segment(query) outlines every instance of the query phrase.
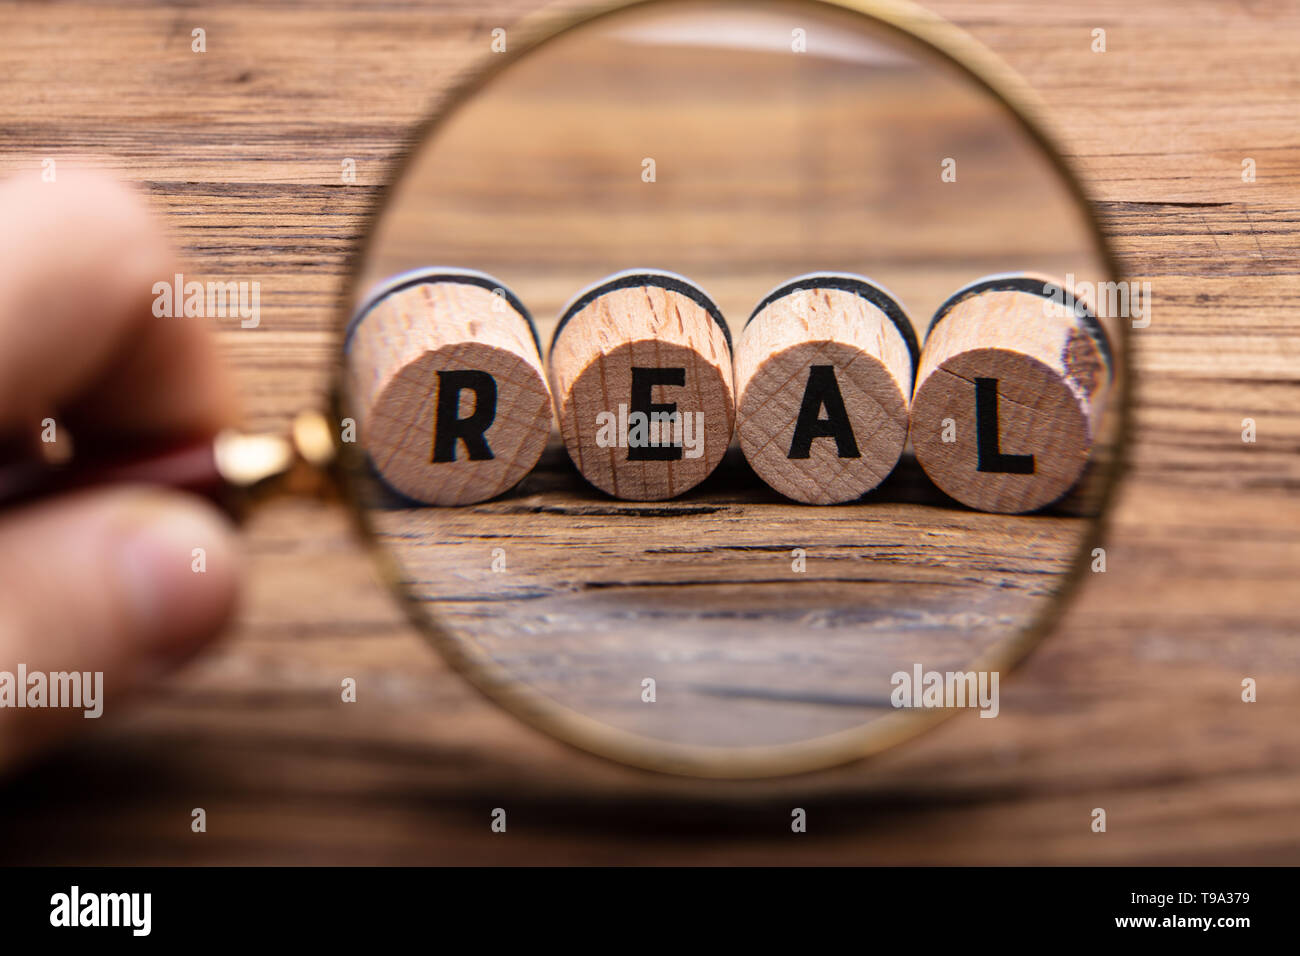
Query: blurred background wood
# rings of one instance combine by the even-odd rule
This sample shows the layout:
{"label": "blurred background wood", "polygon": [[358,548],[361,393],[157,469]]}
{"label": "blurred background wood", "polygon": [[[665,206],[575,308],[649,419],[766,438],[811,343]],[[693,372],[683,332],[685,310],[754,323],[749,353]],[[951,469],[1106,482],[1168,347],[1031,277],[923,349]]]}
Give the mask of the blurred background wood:
{"label": "blurred background wood", "polygon": [[[378,584],[340,509],[291,501],[259,514],[250,529],[248,602],[232,639],[141,708],[0,789],[0,857],[7,862],[392,863],[479,862],[1300,863],[1300,651],[1294,623],[1300,608],[1300,316],[1300,133],[1294,125],[1300,14],[1290,2],[1033,3],[938,0],[927,5],[969,30],[1028,78],[1053,108],[1064,149],[1083,173],[1129,278],[1153,282],[1152,326],[1135,334],[1137,442],[1107,543],[1108,573],[1090,576],[1063,624],[1003,686],[998,720],[963,714],[906,747],[843,770],[762,784],[709,785],[633,772],[570,751],[496,711],[430,653]],[[332,324],[347,254],[411,127],[488,53],[491,31],[534,9],[530,2],[370,4],[339,1],[174,8],[151,4],[4,5],[0,50],[4,171],[99,156],[148,187],[197,271],[262,282],[263,326],[253,332],[217,323],[256,427],[282,431],[296,411],[321,402],[337,343]],[[340,678],[354,676],[364,690],[356,705],[339,702]],[[792,806],[809,810],[809,834],[790,836]],[[489,812],[509,808],[509,833],[491,835]],[[191,808],[207,809],[208,833],[190,832]],[[1092,808],[1108,810],[1108,833],[1089,831]],[[1259,703],[1241,703],[1244,677],[1259,681]],[[207,30],[207,54],[190,52],[193,28]],[[339,181],[343,160],[356,160],[357,183]],[[1093,29],[1106,29],[1107,53],[1092,53]],[[1256,420],[1258,442],[1242,443],[1244,417]],[[1256,181],[1242,181],[1243,159],[1254,159]]]}

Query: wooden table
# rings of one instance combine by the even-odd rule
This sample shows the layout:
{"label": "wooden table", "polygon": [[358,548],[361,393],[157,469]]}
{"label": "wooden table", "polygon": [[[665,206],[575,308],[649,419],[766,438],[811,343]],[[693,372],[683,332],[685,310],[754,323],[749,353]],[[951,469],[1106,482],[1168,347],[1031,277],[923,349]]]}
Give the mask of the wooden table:
{"label": "wooden table", "polygon": [[[1285,2],[1044,5],[1024,2],[929,4],[999,53],[1043,94],[1130,277],[1153,283],[1153,324],[1135,335],[1137,441],[1107,542],[1108,573],[1090,576],[1060,628],[1003,687],[999,720],[960,715],[912,744],[839,771],[757,783],[706,783],[632,771],[566,749],[493,708],[431,653],[382,590],[340,507],[289,500],[258,513],[250,527],[247,605],[232,639],[141,708],[0,790],[0,854],[6,862],[171,863],[689,862],[1084,863],[1300,862],[1300,650],[1295,631],[1300,563],[1300,322],[1292,301],[1300,289],[1300,136],[1295,127],[1300,14]],[[252,426],[280,430],[295,411],[321,402],[336,344],[331,327],[349,250],[409,131],[486,52],[492,26],[513,24],[533,4],[284,4],[189,8],[13,5],[3,8],[4,170],[99,155],[150,189],[187,253],[205,274],[262,281],[264,324],[254,333],[217,326],[228,356],[239,371]],[[354,706],[339,702],[339,674],[356,677],[364,693]],[[795,838],[788,828],[792,806],[808,810],[809,833]],[[508,834],[490,833],[490,811],[509,808]],[[207,810],[208,833],[190,832],[191,808]],[[1092,808],[1107,809],[1108,832],[1090,831]],[[190,52],[193,28],[206,29],[207,54]],[[1258,681],[1258,703],[1241,702],[1244,677]],[[357,184],[339,182],[343,159],[356,160]],[[1242,443],[1244,417],[1256,419],[1258,442]],[[1107,53],[1091,52],[1096,27],[1106,29]],[[1256,182],[1241,181],[1245,157],[1256,160]]]}

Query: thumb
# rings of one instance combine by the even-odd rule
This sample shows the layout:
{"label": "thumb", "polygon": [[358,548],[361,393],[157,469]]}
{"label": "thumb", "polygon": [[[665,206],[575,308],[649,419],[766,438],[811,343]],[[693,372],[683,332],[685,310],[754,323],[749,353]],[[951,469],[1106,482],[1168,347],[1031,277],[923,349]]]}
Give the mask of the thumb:
{"label": "thumb", "polygon": [[[0,770],[64,732],[86,726],[85,715],[100,707],[109,713],[137,687],[181,664],[220,629],[233,610],[237,579],[235,538],[232,527],[216,509],[200,499],[170,491],[121,487],[78,493],[23,509],[0,519]],[[78,672],[84,685],[81,708],[56,699],[50,674]],[[101,691],[93,706],[83,700],[98,678]],[[20,665],[28,675],[26,686],[18,686]],[[33,681],[46,684],[44,693],[34,696]],[[20,695],[25,703],[38,702],[37,706],[17,707]]]}

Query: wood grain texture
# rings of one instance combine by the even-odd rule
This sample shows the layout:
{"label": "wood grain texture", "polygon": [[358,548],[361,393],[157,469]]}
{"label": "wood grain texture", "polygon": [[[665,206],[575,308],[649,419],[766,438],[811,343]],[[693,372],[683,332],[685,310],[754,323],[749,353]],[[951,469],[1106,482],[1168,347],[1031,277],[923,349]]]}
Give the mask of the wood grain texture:
{"label": "wood grain texture", "polygon": [[[3,787],[0,814],[4,861],[106,863],[450,862],[1289,863],[1300,861],[1300,658],[1294,625],[1300,606],[1300,318],[1300,135],[1294,122],[1300,15],[1290,2],[1036,3],[936,0],[928,6],[967,28],[1023,74],[1048,101],[1063,148],[1083,173],[1129,277],[1153,282],[1153,324],[1135,335],[1136,441],[1107,542],[1108,573],[1091,576],[1057,631],[1004,686],[999,719],[957,718],[904,748],[835,772],[759,785],[700,784],[628,771],[569,751],[492,708],[430,654],[378,585],[342,511],[302,500],[264,511],[249,528],[247,604],[233,638],[127,719],[98,728],[94,739]],[[332,324],[347,252],[408,131],[488,49],[489,31],[533,9],[521,3],[273,3],[191,7],[5,4],[1,47],[5,170],[98,155],[147,188],[198,271],[263,281],[264,322],[258,331],[218,328],[257,427],[284,429],[297,410],[320,402],[337,343]],[[338,702],[341,675],[373,689],[354,706]],[[490,808],[511,807],[509,835],[488,832]],[[790,807],[809,810],[809,834],[790,838]],[[189,53],[191,27],[208,28],[209,54]],[[207,808],[209,833],[191,834],[189,810]],[[1109,832],[1089,832],[1090,810],[1107,808]],[[1242,678],[1259,680],[1259,703],[1241,703]],[[358,184],[339,183],[342,159],[357,159]],[[1093,28],[1107,29],[1108,52],[1090,52]],[[1241,442],[1242,418],[1257,421],[1257,442]],[[1257,180],[1241,181],[1242,159],[1256,159]]]}

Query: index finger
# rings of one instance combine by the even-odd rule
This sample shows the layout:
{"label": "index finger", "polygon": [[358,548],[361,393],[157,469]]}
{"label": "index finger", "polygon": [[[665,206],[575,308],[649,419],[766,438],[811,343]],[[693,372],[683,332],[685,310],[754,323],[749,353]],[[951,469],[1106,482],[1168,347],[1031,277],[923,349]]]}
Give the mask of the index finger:
{"label": "index finger", "polygon": [[38,429],[42,417],[56,411],[79,428],[123,434],[213,432],[235,420],[233,396],[207,331],[195,317],[154,317],[154,283],[172,281],[176,263],[162,228],[140,195],[104,173],[60,172],[54,183],[27,175],[0,184],[0,434],[11,436]]}

